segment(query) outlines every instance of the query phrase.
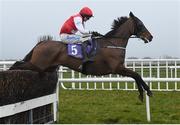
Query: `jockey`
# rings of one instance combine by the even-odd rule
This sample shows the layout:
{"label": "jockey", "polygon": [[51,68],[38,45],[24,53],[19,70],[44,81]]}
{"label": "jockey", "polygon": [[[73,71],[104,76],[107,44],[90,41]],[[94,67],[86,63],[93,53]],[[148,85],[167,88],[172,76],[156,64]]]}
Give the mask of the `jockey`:
{"label": "jockey", "polygon": [[[62,27],[60,31],[60,37],[62,41],[62,42],[69,43],[77,43],[81,42],[81,43],[92,38],[91,37],[90,31],[86,30],[85,27],[84,22],[85,22],[91,18],[92,16],[93,18],[93,13],[91,9],[87,7],[83,7],[78,14],[72,16],[68,19],[65,22]],[[80,35],[76,34],[79,30]]]}
{"label": "jockey", "polygon": [[[68,19],[65,22],[62,27],[60,31],[60,37],[62,42],[67,43],[83,43],[84,41],[91,40],[91,35],[90,31],[86,30],[85,27],[84,23],[92,17],[93,17],[93,13],[91,9],[87,7],[83,7],[78,14],[72,16]],[[87,54],[85,49],[87,45],[86,44],[82,44],[83,63],[84,65],[87,62],[92,62],[93,60],[88,57],[88,54]],[[83,65],[80,65],[79,69],[82,71],[83,71]],[[77,34],[78,30],[80,34],[80,35]]]}

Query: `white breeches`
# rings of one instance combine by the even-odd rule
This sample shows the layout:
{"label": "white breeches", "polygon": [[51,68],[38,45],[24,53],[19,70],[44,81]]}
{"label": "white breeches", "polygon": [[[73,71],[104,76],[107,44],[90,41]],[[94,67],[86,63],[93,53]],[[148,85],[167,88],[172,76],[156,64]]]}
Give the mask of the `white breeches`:
{"label": "white breeches", "polygon": [[91,35],[81,36],[82,35],[70,34],[60,34],[61,41],[65,43],[81,43],[87,40],[91,39]]}

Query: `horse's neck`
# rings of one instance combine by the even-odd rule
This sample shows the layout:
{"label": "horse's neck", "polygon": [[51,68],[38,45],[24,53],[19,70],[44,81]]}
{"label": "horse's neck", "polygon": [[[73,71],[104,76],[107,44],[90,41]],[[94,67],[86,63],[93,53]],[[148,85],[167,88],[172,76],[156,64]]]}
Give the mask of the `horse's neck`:
{"label": "horse's neck", "polygon": [[97,40],[100,47],[111,46],[119,47],[123,47],[126,48],[128,40],[119,38],[102,38],[104,39],[99,39]]}
{"label": "horse's neck", "polygon": [[129,39],[132,34],[133,34],[134,28],[133,20],[131,18],[129,19],[123,24],[119,27],[120,28],[116,30],[116,33],[115,33],[111,36],[108,38],[99,39],[98,41],[100,44],[101,45],[109,46],[107,45],[111,44],[115,46],[126,47]]}
{"label": "horse's neck", "polygon": [[131,37],[133,29],[134,28],[132,22],[133,24],[132,20],[129,20],[123,24],[117,31],[114,35],[114,37],[119,37],[119,39],[116,39],[116,42],[119,46],[126,47],[129,39]]}
{"label": "horse's neck", "polygon": [[117,29],[116,34],[115,32],[114,36],[119,37],[120,37],[124,38],[129,39],[132,34],[134,26],[133,27],[133,22],[130,18],[129,20],[127,20],[124,24],[119,27],[119,29]]}

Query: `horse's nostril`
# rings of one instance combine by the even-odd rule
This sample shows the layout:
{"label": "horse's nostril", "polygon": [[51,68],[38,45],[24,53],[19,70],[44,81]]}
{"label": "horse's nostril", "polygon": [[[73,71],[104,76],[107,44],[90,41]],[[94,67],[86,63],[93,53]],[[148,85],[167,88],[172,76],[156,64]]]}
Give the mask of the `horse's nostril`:
{"label": "horse's nostril", "polygon": [[152,34],[149,38],[149,39],[151,42],[153,38]]}
{"label": "horse's nostril", "polygon": [[151,36],[151,39],[153,39],[153,36]]}

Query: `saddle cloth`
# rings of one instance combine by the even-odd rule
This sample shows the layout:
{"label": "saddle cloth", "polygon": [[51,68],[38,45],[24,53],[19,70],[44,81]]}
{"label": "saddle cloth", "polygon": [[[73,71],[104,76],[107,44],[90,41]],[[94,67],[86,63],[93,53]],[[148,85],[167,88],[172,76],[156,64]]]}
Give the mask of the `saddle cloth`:
{"label": "saddle cloth", "polygon": [[[97,51],[97,47],[98,49],[97,44],[97,42],[96,41],[92,39],[93,40],[89,40],[82,43],[83,44],[79,43],[69,43],[68,46],[68,55],[70,56],[74,56],[72,57],[83,59],[82,47],[85,46],[86,53],[88,54],[89,58],[92,58],[96,55]],[[84,44],[86,45],[81,45]]]}

